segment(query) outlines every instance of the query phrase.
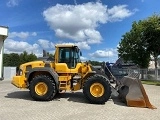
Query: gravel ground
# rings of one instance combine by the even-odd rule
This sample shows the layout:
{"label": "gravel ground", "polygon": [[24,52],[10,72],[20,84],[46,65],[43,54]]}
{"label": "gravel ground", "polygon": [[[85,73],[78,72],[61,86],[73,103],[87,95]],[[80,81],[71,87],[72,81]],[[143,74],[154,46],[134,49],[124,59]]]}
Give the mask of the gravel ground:
{"label": "gravel ground", "polygon": [[151,110],[152,109],[142,108],[128,107],[123,103],[120,102],[117,98],[111,99],[103,105],[99,105],[89,104],[81,91],[79,91],[75,93],[63,93],[57,97],[57,98],[52,101],[46,102],[41,102],[33,101],[29,94],[28,90],[20,89],[17,88],[10,84],[10,81],[6,80],[2,80],[4,81],[0,81],[0,120],[68,120],[122,120],[159,120],[160,118],[160,86],[144,85],[144,86],[152,104],[157,107],[157,109]]}

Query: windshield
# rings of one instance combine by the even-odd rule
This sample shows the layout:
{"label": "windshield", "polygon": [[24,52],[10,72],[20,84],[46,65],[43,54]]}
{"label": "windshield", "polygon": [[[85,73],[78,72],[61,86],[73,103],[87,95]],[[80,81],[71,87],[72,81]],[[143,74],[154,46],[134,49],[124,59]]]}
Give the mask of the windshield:
{"label": "windshield", "polygon": [[62,63],[66,63],[67,64],[69,68],[75,68],[78,62],[79,64],[81,62],[80,57],[80,49],[79,51],[78,47],[62,47],[60,48],[59,49],[59,62]]}

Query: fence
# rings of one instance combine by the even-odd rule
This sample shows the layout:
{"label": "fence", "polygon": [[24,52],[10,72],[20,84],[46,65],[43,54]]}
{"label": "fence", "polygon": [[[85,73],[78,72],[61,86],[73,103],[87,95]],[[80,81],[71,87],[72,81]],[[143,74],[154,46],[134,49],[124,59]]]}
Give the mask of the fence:
{"label": "fence", "polygon": [[124,76],[130,74],[134,72],[135,73],[139,73],[140,74],[139,79],[148,80],[160,80],[160,69],[155,70],[157,69],[113,69],[112,71],[116,78],[120,79]]}

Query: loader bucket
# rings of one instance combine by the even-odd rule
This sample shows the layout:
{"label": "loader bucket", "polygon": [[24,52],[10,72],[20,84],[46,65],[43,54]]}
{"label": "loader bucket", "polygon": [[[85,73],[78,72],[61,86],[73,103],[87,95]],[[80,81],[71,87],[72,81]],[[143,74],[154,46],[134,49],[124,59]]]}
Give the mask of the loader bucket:
{"label": "loader bucket", "polygon": [[143,107],[152,109],[156,109],[156,107],[155,107],[150,103],[149,99],[141,82],[139,79],[130,77],[128,76],[124,76],[119,82],[117,86],[118,86],[118,90],[120,99],[128,105],[126,106],[137,107]]}

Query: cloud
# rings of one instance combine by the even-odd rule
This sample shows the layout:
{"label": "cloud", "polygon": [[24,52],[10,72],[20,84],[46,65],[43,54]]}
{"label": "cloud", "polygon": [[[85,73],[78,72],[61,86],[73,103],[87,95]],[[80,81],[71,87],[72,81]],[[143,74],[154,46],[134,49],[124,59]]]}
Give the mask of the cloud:
{"label": "cloud", "polygon": [[84,62],[88,60],[86,57],[80,56],[81,61]]}
{"label": "cloud", "polygon": [[37,34],[38,33],[34,32],[30,34],[33,36],[37,36]]}
{"label": "cloud", "polygon": [[[43,15],[45,19],[53,30],[54,30],[57,36],[63,38],[68,38],[79,42],[80,41],[85,41],[83,40],[92,41],[97,41],[99,43],[102,39],[102,38],[99,32],[95,30],[99,23],[105,23],[106,21],[105,15],[106,7],[99,3],[94,4],[92,3],[85,3],[87,4],[79,5],[63,5],[57,4],[57,5],[50,8],[49,8],[43,12]],[[97,36],[94,38],[88,35],[88,32],[92,34],[96,34]]]}
{"label": "cloud", "polygon": [[123,19],[132,15],[136,12],[131,10],[127,9],[127,5],[123,5],[115,6],[112,8],[107,8],[107,6],[99,2],[93,3],[94,2],[89,2],[87,3],[75,5],[62,5],[58,4],[47,9],[43,12],[44,19],[45,19],[50,27],[50,28],[54,30],[57,37],[68,39],[70,39],[76,42],[86,42],[89,44],[94,44],[99,43],[103,40],[101,34],[96,28],[102,24],[105,24],[110,21],[114,21],[114,22],[123,20]]}
{"label": "cloud", "polygon": [[19,5],[20,0],[7,0],[9,1],[5,4],[9,7],[14,7]]}
{"label": "cloud", "polygon": [[132,15],[139,10],[137,9],[133,9],[135,10],[131,11],[127,9],[127,5],[120,5],[116,6],[112,7],[114,8],[108,9],[109,21],[113,21],[112,22],[116,21],[120,21],[127,17],[131,16]]}
{"label": "cloud", "polygon": [[69,45],[67,44],[71,45],[75,45],[79,47],[77,48],[80,48],[82,51],[82,49],[89,50],[90,50],[91,47],[89,46],[87,42],[61,42],[56,44],[62,44],[67,45],[65,44]]}
{"label": "cloud", "polygon": [[26,42],[22,41],[16,41],[12,39],[7,39],[6,41],[5,39],[4,46],[4,52],[7,53],[22,53],[23,51],[27,51],[28,53],[32,53],[32,52],[36,54],[40,52],[39,49],[39,45],[35,43],[32,45]]}
{"label": "cloud", "polygon": [[52,54],[54,54],[55,49],[54,51],[54,49],[55,47],[53,43],[48,41],[48,40],[39,39],[37,42],[38,43],[35,43],[31,44],[25,41],[19,41],[8,38],[8,39],[5,40],[4,45],[4,53],[8,53],[6,54],[13,53],[17,53],[19,54],[23,52],[24,51],[25,51],[30,54],[31,53],[35,54],[38,57],[42,57],[42,53],[44,52],[42,52],[44,48],[47,49],[48,52]]}
{"label": "cloud", "polygon": [[[10,37],[7,38],[4,43],[4,53],[22,53],[23,51],[27,51],[29,53],[33,53],[37,55],[38,56],[42,56],[42,50],[44,49],[53,54],[55,50],[55,45],[54,43],[49,41],[50,40],[43,39],[39,39],[32,44],[30,44],[28,40],[26,41],[21,40],[17,40],[17,36],[19,38],[27,39],[29,37],[30,37],[29,39],[32,40],[32,37],[36,36],[38,34],[35,32],[30,33],[28,32],[12,32],[11,34],[10,32]],[[82,42],[66,43],[62,43],[59,42],[55,44],[61,43],[59,44],[73,44],[77,45],[80,49],[85,49],[89,50],[90,48],[90,47],[86,42]]]}
{"label": "cloud", "polygon": [[12,32],[10,33],[9,34],[9,38],[15,38],[26,39],[30,36],[37,36],[37,33],[35,32],[29,33],[31,32]]}
{"label": "cloud", "polygon": [[39,39],[38,42],[40,46],[44,49],[47,49],[52,48],[53,49],[55,45],[53,45],[55,44],[47,40],[41,39]]}
{"label": "cloud", "polygon": [[86,43],[88,42],[76,42],[78,43],[74,43],[81,49],[89,50],[91,47]]}
{"label": "cloud", "polygon": [[88,54],[93,58],[104,58],[113,57],[117,56],[117,49],[109,48],[111,49],[101,50],[97,50],[93,53]]}

